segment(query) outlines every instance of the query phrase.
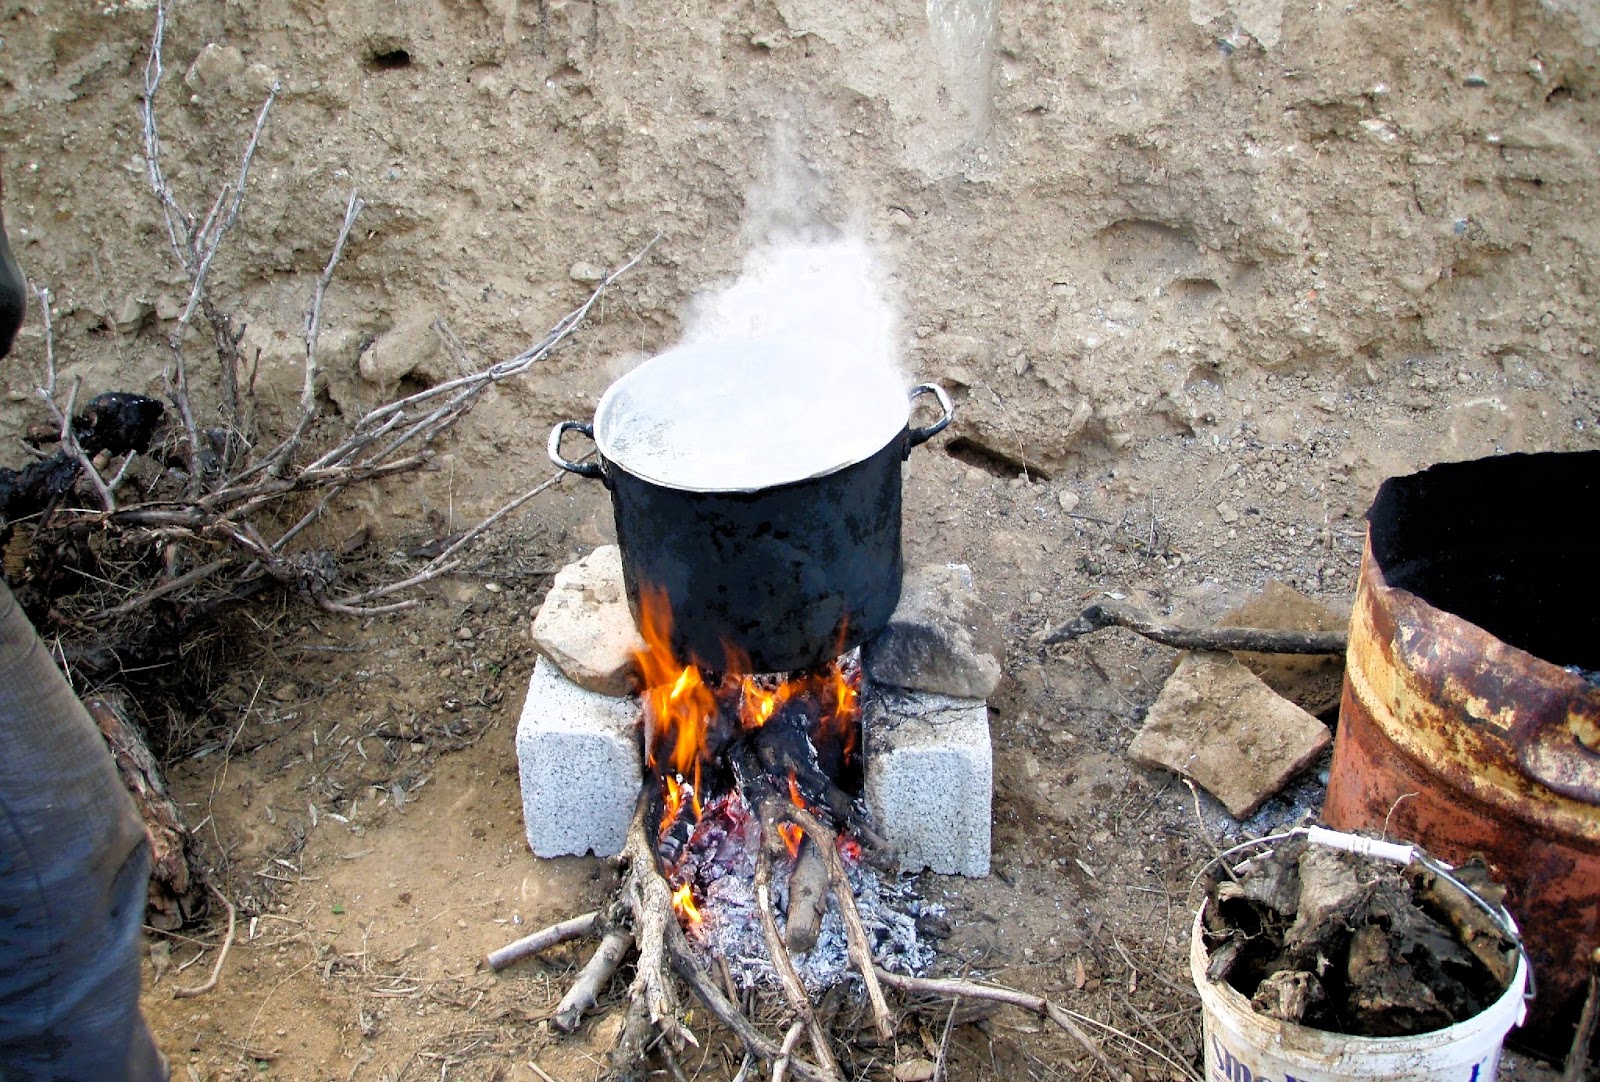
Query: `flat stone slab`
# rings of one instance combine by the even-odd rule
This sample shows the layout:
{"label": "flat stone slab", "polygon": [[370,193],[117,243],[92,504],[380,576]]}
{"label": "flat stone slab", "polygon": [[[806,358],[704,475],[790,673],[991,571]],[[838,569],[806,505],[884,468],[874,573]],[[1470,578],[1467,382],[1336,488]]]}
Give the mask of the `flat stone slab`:
{"label": "flat stone slab", "polygon": [[1148,712],[1147,721],[1128,749],[1129,758],[1143,765],[1163,768],[1188,777],[1219,799],[1234,818],[1245,819],[1331,744],[1330,730],[1313,716],[1270,689],[1262,680],[1229,654],[1189,653],[1179,663]]}
{"label": "flat stone slab", "polygon": [[564,676],[585,689],[612,696],[626,695],[635,690],[637,676],[632,654],[645,648],[627,603],[619,546],[604,544],[576,563],[567,565],[557,575],[532,625],[535,648],[558,667]]}
{"label": "flat stone slab", "polygon": [[638,701],[631,697],[607,696],[583,689],[566,678],[546,657],[537,660],[517,730],[516,740],[527,840],[535,856],[546,857],[592,853],[598,856],[614,856],[622,850],[642,779],[641,757],[636,729],[639,712]]}
{"label": "flat stone slab", "polygon": [[988,609],[978,597],[970,569],[966,565],[950,564],[909,568],[904,575],[900,600],[885,629],[863,647],[863,666],[869,678],[877,684],[983,701],[993,692],[1003,674],[1004,642]]}
{"label": "flat stone slab", "polygon": [[873,686],[863,698],[863,726],[866,760],[864,792],[868,808],[885,838],[896,851],[902,872],[930,869],[938,873],[982,877],[989,874],[993,770],[987,707],[981,700]]}

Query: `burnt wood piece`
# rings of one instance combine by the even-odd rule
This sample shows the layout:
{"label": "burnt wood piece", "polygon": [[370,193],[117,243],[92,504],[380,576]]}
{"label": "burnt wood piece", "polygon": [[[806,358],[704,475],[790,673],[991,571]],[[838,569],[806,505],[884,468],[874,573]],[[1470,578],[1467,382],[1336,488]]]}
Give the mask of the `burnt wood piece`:
{"label": "burnt wood piece", "polygon": [[104,450],[114,455],[124,454],[130,451],[144,452],[149,449],[153,436],[164,415],[164,407],[160,401],[134,393],[115,391],[98,394],[72,421],[73,432],[85,452],[92,456]]}
{"label": "burnt wood piece", "polygon": [[815,842],[809,837],[805,837],[790,877],[785,915],[786,922],[784,939],[789,951],[801,955],[815,947],[819,935],[821,922],[826,910],[828,891],[828,875],[827,866]]}
{"label": "burnt wood piece", "polygon": [[1045,635],[1041,641],[1047,645],[1066,642],[1108,627],[1121,627],[1162,644],[1181,649],[1224,652],[1242,651],[1275,654],[1344,654],[1349,638],[1344,630],[1324,632],[1253,628],[1217,627],[1207,628],[1165,624],[1139,609],[1125,604],[1108,603],[1093,605],[1083,610],[1078,617],[1059,626]]}
{"label": "burnt wood piece", "polygon": [[[850,797],[837,786],[819,764],[818,750],[810,734],[818,728],[820,710],[816,703],[803,697],[786,702],[765,724],[745,734],[738,744],[748,750],[748,755],[736,750],[732,758],[738,773],[740,758],[753,759],[772,787],[786,799],[790,798],[788,780],[792,774],[801,796],[809,807],[824,809],[834,827],[847,830],[861,842],[864,849],[875,857],[889,854],[889,845],[857,809]],[[740,774],[741,786],[750,808],[758,807],[759,792],[751,792],[744,783],[756,770],[749,762]]]}
{"label": "burnt wood piece", "polygon": [[109,744],[122,782],[131,795],[147,828],[153,850],[146,922],[161,931],[175,930],[202,913],[207,889],[206,873],[179,808],[168,793],[158,763],[130,715],[127,698],[117,691],[105,691],[86,699],[84,704]]}

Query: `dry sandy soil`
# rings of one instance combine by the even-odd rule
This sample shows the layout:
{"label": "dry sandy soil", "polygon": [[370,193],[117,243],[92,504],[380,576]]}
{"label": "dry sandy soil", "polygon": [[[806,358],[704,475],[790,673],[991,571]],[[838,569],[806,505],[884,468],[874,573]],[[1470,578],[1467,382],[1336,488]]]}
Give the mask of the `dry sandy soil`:
{"label": "dry sandy soil", "polygon": [[[1352,591],[1367,502],[1381,478],[1435,461],[1509,451],[1597,447],[1596,289],[1600,287],[1600,13],[1586,0],[1283,3],[1279,0],[980,0],[837,4],[808,0],[273,0],[185,2],[170,9],[166,79],[157,102],[167,171],[186,206],[210,206],[272,82],[280,82],[239,225],[214,270],[217,300],[244,322],[264,430],[292,415],[301,379],[300,322],[352,187],[369,203],[329,294],[322,350],[324,438],[355,411],[453,371],[425,323],[442,316],[481,361],[511,356],[587,295],[593,273],[661,238],[566,349],[485,397],[428,473],[347,498],[310,542],[327,545],[369,524],[386,559],[474,519],[547,474],[543,438],[554,420],[586,416],[612,377],[677,340],[694,298],[736,277],[747,254],[780,237],[863,236],[880,256],[909,374],[953,389],[961,420],[909,463],[905,522],[910,559],[969,562],[1008,635],[1008,675],[995,703],[995,875],[984,883],[924,877],[957,926],[944,962],[1051,995],[1187,1064],[1198,1050],[1198,1006],[1185,984],[1190,878],[1210,852],[1184,787],[1123,757],[1174,656],[1117,631],[1046,652],[1029,639],[1108,590],[1208,622],[1275,577],[1338,605]],[[527,626],[553,570],[611,536],[601,488],[571,478],[535,500],[418,611],[360,622],[265,604],[236,617],[231,651],[171,723],[190,739],[170,776],[243,923],[216,992],[171,1000],[212,964],[216,922],[150,945],[148,1011],[180,1079],[528,1079],[530,1059],[565,1082],[596,1078],[621,1010],[560,1041],[542,1023],[576,954],[494,975],[477,969],[483,951],[602,899],[614,873],[599,859],[532,860],[524,845],[511,737],[532,659]],[[0,0],[0,133],[11,238],[28,274],[54,291],[58,358],[88,388],[160,392],[166,332],[187,291],[145,181],[138,102],[155,11],[147,0]],[[1092,1070],[1080,1051],[1018,1014],[954,1031],[952,1078],[1062,1078]],[[0,429],[36,422],[43,338],[35,320],[1,371]],[[874,1079],[941,1037],[939,1009],[875,1058]],[[1129,1078],[1169,1078],[1161,1058],[1116,1038],[1106,1045]],[[1321,801],[1314,772],[1295,805],[1275,801],[1256,824],[1282,821]],[[361,373],[360,356],[385,338],[411,360]],[[714,1041],[695,1077],[728,1078],[738,1061]],[[1213,840],[1243,829],[1209,803],[1201,811]]]}

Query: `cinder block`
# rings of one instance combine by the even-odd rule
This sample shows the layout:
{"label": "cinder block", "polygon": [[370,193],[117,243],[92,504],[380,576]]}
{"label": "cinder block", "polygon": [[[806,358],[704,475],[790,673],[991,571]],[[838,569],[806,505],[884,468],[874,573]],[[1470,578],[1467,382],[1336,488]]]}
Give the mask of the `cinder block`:
{"label": "cinder block", "polygon": [[621,852],[641,784],[641,756],[635,726],[640,712],[637,698],[613,697],[585,690],[567,679],[546,657],[537,658],[516,736],[527,839],[534,854],[545,857],[593,852],[598,856],[611,856]]}
{"label": "cinder block", "polygon": [[874,686],[864,698],[865,792],[867,804],[885,838],[897,852],[903,872],[929,868],[938,873],[980,877],[989,875],[993,765],[987,710],[984,701]]}

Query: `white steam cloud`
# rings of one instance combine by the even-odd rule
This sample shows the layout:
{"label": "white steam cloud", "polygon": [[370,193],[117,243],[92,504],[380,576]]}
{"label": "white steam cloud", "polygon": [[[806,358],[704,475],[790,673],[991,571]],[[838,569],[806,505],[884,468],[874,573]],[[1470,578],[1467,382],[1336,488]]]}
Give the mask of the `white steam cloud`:
{"label": "white steam cloud", "polygon": [[725,289],[702,297],[691,305],[685,343],[698,345],[763,339],[805,343],[850,359],[852,364],[881,366],[899,374],[896,313],[885,297],[883,271],[864,240],[845,239],[814,243],[791,241],[758,248],[748,254],[740,277]]}

